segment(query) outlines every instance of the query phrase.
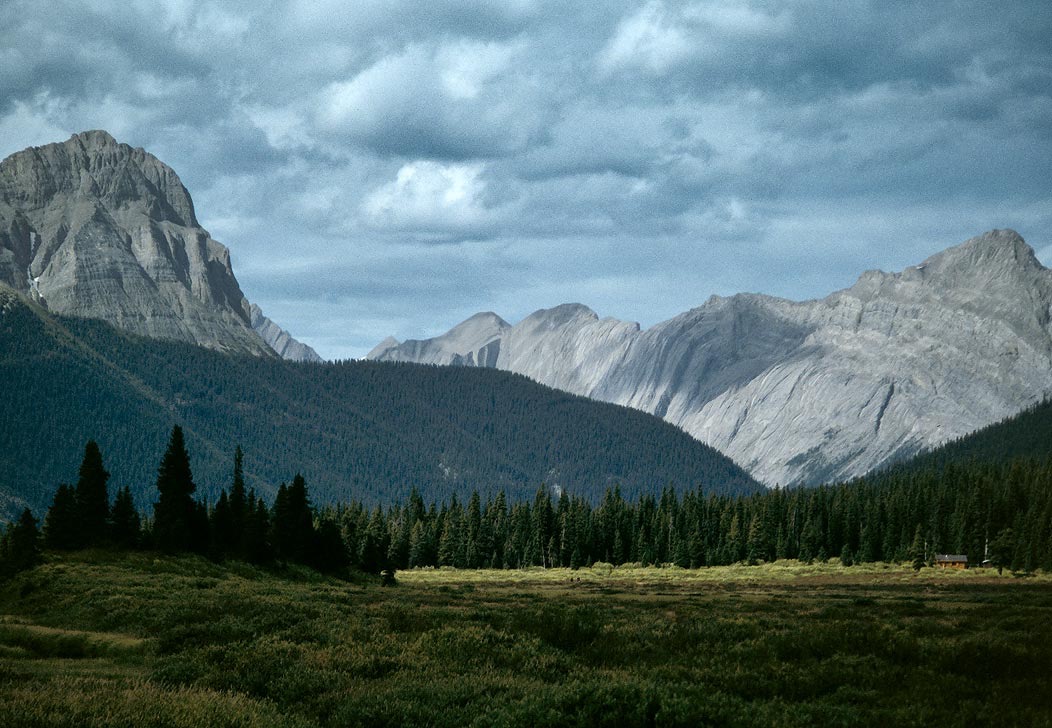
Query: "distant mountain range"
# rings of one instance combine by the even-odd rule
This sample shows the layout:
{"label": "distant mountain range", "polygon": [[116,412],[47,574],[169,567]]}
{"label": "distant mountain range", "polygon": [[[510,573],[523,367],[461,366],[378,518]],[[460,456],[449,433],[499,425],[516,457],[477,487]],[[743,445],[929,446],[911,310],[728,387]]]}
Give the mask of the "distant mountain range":
{"label": "distant mountain range", "polygon": [[268,354],[272,351],[289,358],[320,360],[315,352],[288,335],[248,303],[231,269],[229,251],[199,225],[190,195],[174,171],[147,152],[119,143],[103,130],[76,134],[64,143],[29,148],[0,162],[0,281],[25,294],[55,313],[102,319],[126,331],[157,338],[185,341],[224,351]]}
{"label": "distant mountain range", "polygon": [[[264,315],[242,292],[231,268],[229,251],[198,224],[192,199],[173,170],[143,150],[117,142],[102,130],[19,152],[0,162],[0,287],[6,287],[1,489],[32,501],[69,467],[67,450],[88,437],[106,437],[91,429],[87,412],[98,412],[96,429],[124,433],[110,448],[125,453],[135,485],[150,479],[152,444],[176,419],[207,435],[204,462],[209,481],[221,473],[232,441],[259,438],[266,453],[256,475],[261,490],[272,486],[284,467],[311,467],[319,473],[320,492],[326,499],[363,489],[381,499],[407,484],[439,488],[532,487],[540,482],[592,492],[616,481],[631,489],[653,485],[656,479],[741,491],[757,483],[710,450],[625,409],[591,409],[583,402],[481,370],[504,370],[566,392],[651,413],[725,454],[764,484],[800,485],[852,478],[955,439],[1035,404],[1052,392],[1052,274],[1013,230],[994,230],[893,274],[865,272],[854,286],[820,300],[797,302],[751,294],[722,297],[643,331],[638,324],[600,317],[582,304],[543,309],[513,325],[491,312],[477,314],[440,337],[410,341],[385,340],[366,357],[377,362],[459,365],[459,370],[386,367],[366,364],[297,370],[277,359],[318,362],[318,355]],[[599,429],[577,433],[564,418],[565,407],[591,415]],[[486,398],[483,387],[514,391],[539,410],[509,399]],[[354,469],[348,442],[362,448],[369,467]],[[422,385],[452,388],[465,396],[459,403]],[[108,394],[104,404],[85,382],[94,381]],[[528,455],[511,432],[534,444]],[[390,442],[430,442],[392,450]],[[656,449],[643,454],[638,437]],[[40,371],[30,372],[23,360],[33,360]]]}
{"label": "distant mountain range", "polygon": [[521,373],[548,386],[656,414],[730,456],[765,484],[810,484],[854,477],[995,422],[1041,400],[1052,388],[1052,273],[1038,262],[1032,249],[1012,230],[994,230],[937,254],[899,273],[865,272],[853,287],[814,301],[796,302],[755,294],[711,298],[706,304],[644,331],[635,323],[600,317],[583,305],[569,304],[539,311],[512,326],[494,313],[479,313],[438,338],[400,342],[389,338],[368,354],[368,359],[495,368]]}

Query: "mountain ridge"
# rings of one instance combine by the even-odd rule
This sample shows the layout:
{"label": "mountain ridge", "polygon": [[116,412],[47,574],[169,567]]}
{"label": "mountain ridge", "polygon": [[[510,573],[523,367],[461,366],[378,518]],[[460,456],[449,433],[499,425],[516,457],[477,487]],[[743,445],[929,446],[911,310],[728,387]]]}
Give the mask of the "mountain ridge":
{"label": "mountain ridge", "polygon": [[[636,408],[662,417],[723,452],[767,484],[807,484],[854,477],[989,424],[1040,400],[1052,387],[1052,339],[1049,322],[1052,305],[1052,272],[1044,268],[1024,240],[1012,230],[993,230],[935,254],[900,272],[865,271],[854,285],[819,299],[796,302],[755,293],[709,298],[706,303],[644,330],[634,323],[604,318],[579,303],[539,310],[507,329],[500,338],[496,367],[520,373],[556,388]],[[430,346],[436,339],[418,342],[412,350],[397,345],[371,354],[374,359],[452,364],[477,350],[472,341],[460,352]]]}

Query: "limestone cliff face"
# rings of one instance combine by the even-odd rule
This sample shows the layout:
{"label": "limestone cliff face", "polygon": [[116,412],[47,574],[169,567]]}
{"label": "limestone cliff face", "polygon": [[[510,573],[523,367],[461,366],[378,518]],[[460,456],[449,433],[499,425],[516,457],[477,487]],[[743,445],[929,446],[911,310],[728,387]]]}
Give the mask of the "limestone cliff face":
{"label": "limestone cliff face", "polygon": [[439,337],[426,340],[411,340],[401,343],[389,336],[366,355],[367,359],[390,361],[402,361],[426,364],[496,367],[500,353],[500,344],[510,325],[494,313],[484,312],[473,316]]}
{"label": "limestone cliff face", "polygon": [[322,359],[313,348],[297,340],[273,321],[264,315],[261,309],[255,304],[250,305],[251,326],[273,351],[284,359],[295,361],[316,362],[321,362]]}
{"label": "limestone cliff face", "polygon": [[[796,484],[848,478],[997,421],[1052,392],[1052,272],[1040,265],[1029,246],[1015,232],[995,230],[951,248],[899,273],[866,272],[853,287],[816,301],[795,302],[754,294],[711,299],[702,306],[643,331],[635,324],[601,318],[584,306],[572,304],[536,312],[517,324],[451,348],[445,337],[442,363],[480,363],[477,355],[469,362],[466,356],[483,345],[500,350],[495,365],[575,393],[634,407],[662,417],[732,457],[755,477],[771,484]],[[419,361],[441,338],[408,346],[390,342],[369,355],[374,359]]]}
{"label": "limestone cliff face", "polygon": [[28,149],[7,157],[0,165],[0,281],[28,294],[56,313],[103,319],[125,330],[151,337],[182,340],[217,349],[270,355],[270,349],[252,329],[249,305],[232,272],[229,251],[198,224],[190,196],[173,170],[143,150],[118,143],[107,132],[93,131],[75,135],[66,142]]}

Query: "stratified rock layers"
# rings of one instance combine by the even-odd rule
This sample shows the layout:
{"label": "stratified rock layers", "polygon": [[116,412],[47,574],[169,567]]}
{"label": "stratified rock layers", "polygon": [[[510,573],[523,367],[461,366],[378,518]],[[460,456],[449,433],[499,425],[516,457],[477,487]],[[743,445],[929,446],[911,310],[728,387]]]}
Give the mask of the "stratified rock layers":
{"label": "stratified rock layers", "polygon": [[64,143],[23,150],[0,162],[0,281],[39,300],[55,313],[103,319],[125,330],[150,337],[182,340],[221,350],[269,355],[269,348],[251,327],[249,304],[232,273],[229,251],[198,224],[190,196],[173,170],[143,150],[118,143],[106,132],[93,131],[75,135]]}
{"label": "stratified rock layers", "polygon": [[309,346],[298,341],[273,321],[264,315],[261,309],[255,304],[250,305],[251,326],[273,351],[284,359],[295,361],[319,362],[323,359]]}
{"label": "stratified rock layers", "polygon": [[554,387],[657,414],[723,452],[768,484],[803,484],[853,477],[999,420],[1040,399],[1052,390],[1052,272],[1040,265],[1030,247],[1014,231],[994,230],[936,255],[898,274],[867,271],[854,286],[817,301],[797,302],[751,294],[712,298],[704,305],[643,331],[635,324],[599,317],[585,306],[569,304],[536,312],[512,327],[490,314],[500,325],[478,326],[478,337],[465,336],[464,324],[436,339],[398,343],[390,340],[369,355],[380,360],[492,366],[517,372]]}

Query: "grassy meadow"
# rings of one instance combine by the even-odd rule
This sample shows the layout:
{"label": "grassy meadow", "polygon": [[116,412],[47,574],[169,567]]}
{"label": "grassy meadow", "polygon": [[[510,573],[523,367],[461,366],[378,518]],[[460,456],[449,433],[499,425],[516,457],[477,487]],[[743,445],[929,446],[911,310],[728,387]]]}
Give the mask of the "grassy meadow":
{"label": "grassy meadow", "polygon": [[501,726],[898,725],[953,726],[1052,725],[1052,577],[1017,578],[988,571],[948,572],[880,564],[846,568],[791,562],[694,570],[597,566],[591,569],[499,571],[418,570],[398,573],[398,585],[384,588],[369,577],[346,583],[301,568],[274,573],[239,564],[217,565],[198,558],[97,551],[49,556],[45,564],[0,584],[0,726]]}

